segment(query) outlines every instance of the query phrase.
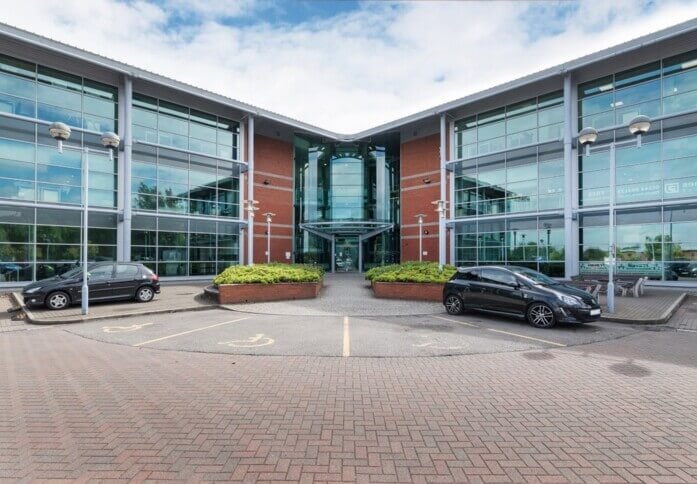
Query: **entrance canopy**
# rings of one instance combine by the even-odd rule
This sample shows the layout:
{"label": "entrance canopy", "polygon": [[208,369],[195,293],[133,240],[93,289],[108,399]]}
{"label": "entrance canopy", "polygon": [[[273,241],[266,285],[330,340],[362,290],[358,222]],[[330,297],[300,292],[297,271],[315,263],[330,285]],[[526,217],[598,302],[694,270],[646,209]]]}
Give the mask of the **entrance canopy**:
{"label": "entrance canopy", "polygon": [[312,232],[320,232],[329,235],[343,235],[347,236],[354,235],[364,235],[370,233],[376,235],[393,227],[393,223],[385,222],[358,220],[338,220],[336,221],[314,222],[308,222],[300,224],[300,228]]}
{"label": "entrance canopy", "polygon": [[361,273],[363,269],[363,241],[388,230],[392,229],[394,224],[388,222],[366,221],[361,220],[349,221],[342,221],[316,222],[302,223],[298,225],[300,229],[308,232],[325,239],[331,241],[331,272],[335,272],[336,268],[336,240],[337,236],[353,236],[358,238],[358,269]]}

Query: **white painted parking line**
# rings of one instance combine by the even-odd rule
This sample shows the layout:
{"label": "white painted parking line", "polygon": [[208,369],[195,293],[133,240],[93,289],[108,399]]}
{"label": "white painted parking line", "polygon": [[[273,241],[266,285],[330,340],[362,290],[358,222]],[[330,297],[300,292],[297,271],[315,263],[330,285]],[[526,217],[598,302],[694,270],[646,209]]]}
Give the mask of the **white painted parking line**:
{"label": "white painted parking line", "polygon": [[155,323],[145,323],[141,324],[134,324],[130,326],[103,326],[103,332],[108,333],[119,333],[130,332],[135,331],[141,329],[146,326],[151,325]]}
{"label": "white painted parking line", "polygon": [[349,325],[349,320],[348,316],[344,316],[343,325],[343,346],[342,357],[350,357],[350,348]]}
{"label": "white painted parking line", "polygon": [[434,317],[442,320],[459,324],[471,327],[477,328],[481,327],[479,326],[478,325],[464,321],[446,318],[439,316],[434,316]]}
{"label": "white painted parking line", "polygon": [[165,340],[192,333],[209,329],[220,326],[237,322],[252,318],[250,317],[245,317],[230,321],[219,323],[212,325],[183,332],[143,342],[132,345],[135,347],[143,346],[148,344]]}
{"label": "white painted parking line", "polygon": [[561,347],[566,347],[567,345],[547,340],[528,336],[510,332],[489,328],[484,328],[490,331],[500,333],[520,338],[532,340],[544,343]]}
{"label": "white painted parking line", "polygon": [[464,321],[457,320],[438,316],[433,317],[446,321],[459,324],[464,325],[471,327],[484,329],[493,332],[504,334],[515,337],[537,341],[556,346],[562,347],[566,347],[567,345],[543,339],[519,334],[511,332],[484,327],[471,323]]}

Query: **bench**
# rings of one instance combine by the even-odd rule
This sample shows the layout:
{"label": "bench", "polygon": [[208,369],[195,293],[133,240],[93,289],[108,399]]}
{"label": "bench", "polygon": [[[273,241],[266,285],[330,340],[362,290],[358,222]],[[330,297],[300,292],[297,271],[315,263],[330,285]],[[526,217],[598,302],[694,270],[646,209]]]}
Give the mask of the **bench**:
{"label": "bench", "polygon": [[[619,276],[614,279],[615,287],[615,295],[626,296],[630,294],[634,297],[641,297],[644,293],[644,282],[648,280],[648,276]],[[575,287],[584,288],[581,286],[586,285],[586,290],[594,296],[601,294],[607,294],[607,286],[609,279],[603,275],[586,275],[573,276],[572,281]]]}

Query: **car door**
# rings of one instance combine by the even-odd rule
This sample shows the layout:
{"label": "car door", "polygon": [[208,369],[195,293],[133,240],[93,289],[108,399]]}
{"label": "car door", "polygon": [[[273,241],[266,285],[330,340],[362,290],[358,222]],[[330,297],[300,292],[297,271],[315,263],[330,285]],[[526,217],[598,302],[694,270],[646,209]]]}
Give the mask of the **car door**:
{"label": "car door", "polygon": [[483,304],[484,309],[515,314],[524,314],[525,310],[526,301],[518,279],[511,272],[498,268],[483,268],[481,271],[481,280],[484,287],[483,296],[484,303]]}
{"label": "car door", "polygon": [[483,288],[481,284],[479,273],[479,269],[475,268],[461,270],[458,272],[456,281],[460,296],[467,307],[477,308],[482,307],[483,302],[482,297]]}
{"label": "car door", "polygon": [[116,264],[115,273],[111,285],[114,298],[125,299],[129,299],[134,297],[136,289],[140,282],[140,271],[137,264]]}
{"label": "car door", "polygon": [[111,296],[111,283],[113,275],[114,266],[112,263],[89,268],[88,276],[89,298],[91,300],[100,300],[109,299]]}

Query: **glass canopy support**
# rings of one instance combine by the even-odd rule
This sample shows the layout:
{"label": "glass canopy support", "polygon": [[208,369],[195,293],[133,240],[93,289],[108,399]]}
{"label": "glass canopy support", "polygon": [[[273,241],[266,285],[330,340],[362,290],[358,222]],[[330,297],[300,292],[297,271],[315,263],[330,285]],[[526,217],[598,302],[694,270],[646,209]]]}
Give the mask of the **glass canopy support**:
{"label": "glass canopy support", "polygon": [[358,240],[358,269],[359,273],[363,273],[363,242],[368,239],[379,234],[391,229],[395,226],[392,223],[387,226],[378,228],[372,231],[359,235]]}
{"label": "glass canopy support", "polygon": [[331,243],[331,272],[334,273],[335,271],[335,256],[336,234],[328,234],[306,226],[305,224],[300,224],[299,228],[326,240],[329,240]]}

